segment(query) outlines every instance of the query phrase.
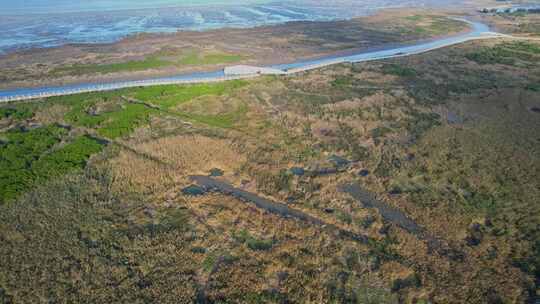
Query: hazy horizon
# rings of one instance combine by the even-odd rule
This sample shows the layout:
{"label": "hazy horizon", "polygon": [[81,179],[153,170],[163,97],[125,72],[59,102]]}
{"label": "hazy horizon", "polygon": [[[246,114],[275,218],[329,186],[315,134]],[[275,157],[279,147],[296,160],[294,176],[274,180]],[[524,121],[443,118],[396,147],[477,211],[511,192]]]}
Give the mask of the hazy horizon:
{"label": "hazy horizon", "polygon": [[0,0],[0,15],[11,15],[32,14],[47,13],[51,12],[58,13],[66,13],[89,12],[104,11],[125,10],[172,7],[207,6],[216,5],[223,6],[246,5],[272,2],[272,0],[237,0],[233,2],[225,0],[156,0],[152,1],[146,0],[103,0],[88,2],[76,2],[65,0],[32,0],[20,2],[16,2]]}

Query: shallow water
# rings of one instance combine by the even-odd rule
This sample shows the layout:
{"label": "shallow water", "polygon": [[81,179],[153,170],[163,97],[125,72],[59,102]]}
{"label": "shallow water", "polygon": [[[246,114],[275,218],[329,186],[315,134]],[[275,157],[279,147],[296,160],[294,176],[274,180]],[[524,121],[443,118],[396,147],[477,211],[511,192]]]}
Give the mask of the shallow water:
{"label": "shallow water", "polygon": [[107,0],[81,1],[55,0],[28,0],[22,1],[0,0],[0,53],[15,49],[37,47],[49,47],[72,43],[105,43],[112,42],[131,34],[145,32],[174,32],[180,30],[203,30],[227,27],[248,27],[304,20],[322,21],[326,20],[343,19],[366,14],[382,8],[397,7],[450,5],[460,0],[329,0],[325,1],[311,0],[237,0],[233,1],[219,0]]}
{"label": "shallow water", "polygon": [[14,1],[1,0],[0,7],[6,14],[24,14],[47,13],[72,12],[86,12],[97,11],[99,12],[117,10],[144,9],[153,8],[199,6],[224,5],[233,2],[237,5],[241,5],[259,3],[270,2],[267,0],[237,0],[233,1],[221,0],[154,0],[150,1],[146,0],[104,0],[84,1],[62,0],[36,0]]}

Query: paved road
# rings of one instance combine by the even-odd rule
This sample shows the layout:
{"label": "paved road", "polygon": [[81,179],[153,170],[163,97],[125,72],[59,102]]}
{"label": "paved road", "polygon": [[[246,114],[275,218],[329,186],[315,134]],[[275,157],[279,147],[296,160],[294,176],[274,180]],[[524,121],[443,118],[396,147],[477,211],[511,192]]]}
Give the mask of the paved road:
{"label": "paved road", "polygon": [[[509,36],[491,32],[488,26],[481,23],[458,19],[470,24],[471,31],[453,36],[416,44],[375,51],[368,52],[345,56],[334,56],[266,67],[267,69],[282,70],[286,75],[346,62],[352,63],[408,56],[425,52],[473,40],[500,38]],[[26,88],[0,91],[0,102],[4,102],[31,99],[91,92],[106,91],[124,88],[161,85],[215,82],[238,79],[258,77],[261,73],[255,73],[251,75],[227,75],[222,71],[186,74],[169,77],[157,78],[133,81],[126,81],[103,83],[87,83],[54,87]]]}

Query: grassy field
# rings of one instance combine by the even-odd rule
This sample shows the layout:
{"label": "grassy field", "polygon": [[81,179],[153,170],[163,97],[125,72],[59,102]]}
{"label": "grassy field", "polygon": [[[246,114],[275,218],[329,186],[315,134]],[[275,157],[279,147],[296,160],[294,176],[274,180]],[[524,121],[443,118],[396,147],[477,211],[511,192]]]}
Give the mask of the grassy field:
{"label": "grassy field", "polygon": [[467,58],[480,64],[499,64],[512,65],[519,64],[519,62],[525,62],[530,63],[537,62],[540,58],[540,48],[538,45],[525,42],[514,42],[510,43],[506,43],[490,48],[485,48],[468,54]]}
{"label": "grassy field", "polygon": [[214,65],[230,63],[241,61],[244,57],[234,54],[229,54],[218,52],[189,51],[187,52],[180,52],[180,55],[160,52],[154,55],[150,55],[141,60],[133,60],[122,62],[106,64],[79,64],[57,68],[51,71],[51,75],[77,75],[100,74],[104,74],[124,72],[132,72],[156,69],[175,66],[179,67],[186,66],[195,66]]}
{"label": "grassy field", "polygon": [[[296,75],[209,84],[151,87],[50,98],[37,102],[14,103],[0,107],[0,192],[5,203],[0,206],[0,302],[76,301],[82,297],[94,302],[196,302],[269,303],[300,302],[335,303],[525,303],[537,296],[540,265],[539,196],[540,149],[539,90],[538,43],[477,41],[420,55],[376,62],[338,65]],[[217,171],[224,173],[220,178],[243,190],[280,202],[345,231],[369,236],[369,242],[357,242],[313,225],[267,213],[235,197],[214,192],[192,197],[181,190],[191,185],[189,175],[207,175]],[[339,190],[344,183],[356,183],[381,201],[404,213],[437,242],[402,229],[391,218],[385,221],[375,208],[367,208]],[[412,16],[410,22],[423,22],[421,17]]]}
{"label": "grassy field", "polygon": [[[131,90],[123,90],[107,93],[88,94],[82,98],[63,97],[50,99],[51,104],[60,104],[70,106],[70,111],[65,114],[65,121],[76,126],[95,129],[99,135],[112,139],[128,135],[136,128],[149,122],[150,116],[165,113],[180,116],[194,122],[201,120],[212,121],[225,121],[231,126],[234,122],[235,112],[228,114],[203,116],[192,113],[187,113],[171,110],[176,106],[203,96],[214,96],[226,94],[232,90],[242,87],[245,83],[241,81],[232,81],[227,83],[207,84],[201,84],[186,86],[178,86],[174,85],[150,87]],[[129,102],[128,98],[133,98],[136,102]]]}
{"label": "grassy field", "polygon": [[509,14],[505,13],[496,15],[490,18],[497,24],[498,28],[499,27],[506,32],[521,35],[540,36],[540,15],[536,13],[515,12],[517,13]]}
{"label": "grassy field", "polygon": [[434,36],[447,34],[449,32],[456,32],[462,30],[464,26],[462,22],[456,20],[450,19],[444,16],[413,15],[405,17],[405,20],[413,24],[403,27],[420,35],[429,36]]}
{"label": "grassy field", "polygon": [[[171,115],[185,119],[192,122],[221,127],[231,127],[242,118],[245,108],[234,109],[230,112],[213,115],[176,111],[169,109],[202,96],[214,96],[226,94],[246,84],[241,81],[209,85],[205,84],[186,86],[164,86],[100,93],[96,93],[50,98],[45,103],[25,104],[15,107],[9,106],[1,109],[4,119],[15,122],[32,121],[35,115],[33,111],[38,112],[47,107],[64,106],[61,120],[56,122],[63,125],[50,124],[42,125],[38,121],[35,129],[11,129],[1,135],[2,141],[0,156],[2,164],[1,201],[10,201],[26,190],[30,188],[37,182],[42,182],[54,176],[62,175],[74,169],[83,168],[89,156],[101,151],[101,144],[85,135],[76,137],[79,132],[109,140],[128,136],[137,128],[148,124],[152,116]],[[140,103],[128,102],[127,98],[135,98]]]}
{"label": "grassy field", "polygon": [[240,61],[244,58],[239,55],[219,53],[209,53],[207,54],[203,53],[189,52],[188,54],[179,59],[176,63],[178,65],[209,65],[216,64],[231,63]]}
{"label": "grassy field", "polygon": [[82,64],[58,68],[52,71],[52,73],[57,75],[61,74],[78,75],[95,74],[97,73],[104,74],[120,72],[129,72],[146,70],[153,69],[158,69],[163,67],[170,66],[172,62],[153,57],[150,57],[143,60],[136,60],[111,64],[96,64],[82,65]]}
{"label": "grassy field", "polygon": [[421,14],[405,14],[398,16],[396,16],[392,22],[387,22],[384,24],[379,24],[376,30],[385,32],[392,35],[399,35],[405,37],[409,36],[409,37],[413,36],[417,39],[421,39],[431,37],[444,35],[461,31],[466,29],[466,24],[460,21],[447,18],[447,16],[427,14],[423,13]]}

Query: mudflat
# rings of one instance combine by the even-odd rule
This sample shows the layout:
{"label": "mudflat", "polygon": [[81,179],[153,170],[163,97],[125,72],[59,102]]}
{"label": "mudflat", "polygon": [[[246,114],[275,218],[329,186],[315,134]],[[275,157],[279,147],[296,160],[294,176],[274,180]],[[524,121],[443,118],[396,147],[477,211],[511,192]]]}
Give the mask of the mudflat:
{"label": "mudflat", "polygon": [[386,10],[370,16],[340,21],[318,22],[292,22],[280,25],[241,29],[224,29],[205,31],[184,31],[173,34],[139,34],[111,44],[73,45],[50,48],[23,50],[9,53],[0,57],[0,69],[4,72],[0,76],[0,89],[78,83],[92,81],[125,80],[133,80],[156,76],[169,76],[181,73],[215,70],[233,64],[265,65],[291,62],[301,59],[313,58],[343,52],[350,52],[402,43],[434,38],[467,30],[464,23],[446,18],[447,13],[436,13],[419,10],[409,9],[405,10]]}

